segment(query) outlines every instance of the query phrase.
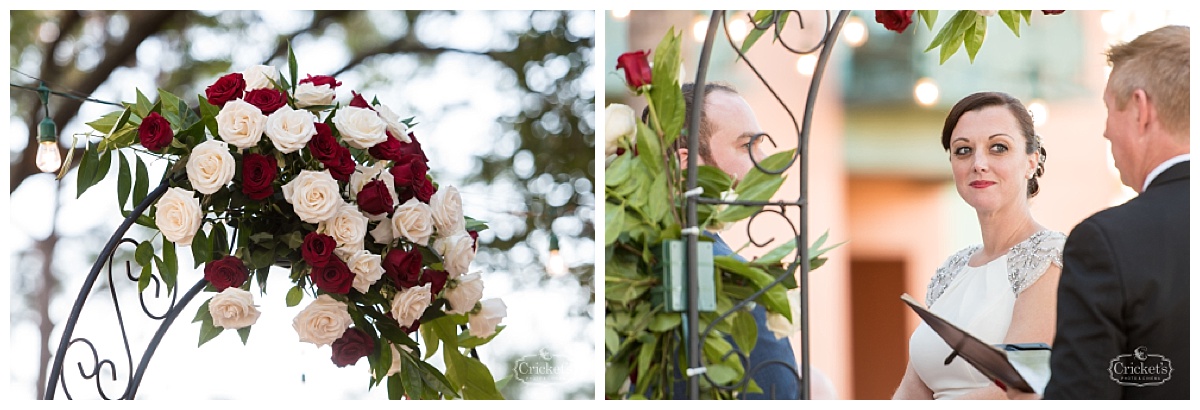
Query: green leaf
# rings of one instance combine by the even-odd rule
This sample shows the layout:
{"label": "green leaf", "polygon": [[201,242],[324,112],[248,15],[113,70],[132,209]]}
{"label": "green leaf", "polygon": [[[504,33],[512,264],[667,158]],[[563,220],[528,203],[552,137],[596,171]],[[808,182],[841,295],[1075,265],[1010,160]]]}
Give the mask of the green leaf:
{"label": "green leaf", "polygon": [[634,163],[633,156],[628,153],[624,155],[617,156],[609,166],[605,169],[605,185],[608,187],[616,187],[625,183],[629,178],[632,172]]}
{"label": "green leaf", "polygon": [[784,257],[796,249],[796,238],[794,237],[773,249],[761,257],[754,260],[753,263],[758,264],[773,264],[780,263]]}
{"label": "green leaf", "polygon": [[420,374],[425,386],[431,388],[446,397],[458,398],[458,395],[447,378],[436,368],[426,362],[417,360],[419,361],[414,361],[421,370]]}
{"label": "green leaf", "polygon": [[929,45],[924,51],[928,52],[940,46],[944,47],[944,43],[949,42],[955,38],[961,38],[963,34],[978,14],[973,11],[965,10],[960,10],[941,28]]}
{"label": "green leaf", "polygon": [[160,267],[160,271],[169,291],[174,289],[177,282],[178,265],[178,261],[176,253],[175,244],[167,239],[163,235],[162,244],[162,264]]}
{"label": "green leaf", "polygon": [[212,227],[209,236],[212,242],[211,250],[213,255],[210,260],[214,260],[218,258],[218,256],[223,257],[230,254],[228,243],[228,234],[224,223],[219,222],[215,222]]}
{"label": "green leaf", "polygon": [[118,172],[118,207],[123,210],[127,201],[128,201],[131,188],[131,174],[129,161],[123,153],[118,153],[119,157]]}
{"label": "green leaf", "polygon": [[1020,37],[1020,16],[1018,12],[1013,10],[999,10],[998,15],[1008,28],[1012,31],[1015,36]]}
{"label": "green leaf", "polygon": [[413,359],[407,352],[400,352],[401,356],[401,370],[399,374],[404,388],[410,398],[418,398],[423,396],[424,383],[419,373],[420,371]]}
{"label": "green leaf", "polygon": [[749,312],[742,311],[735,313],[732,317],[732,324],[733,328],[730,334],[733,340],[741,351],[745,352],[749,352],[753,351],[756,345],[757,337],[757,326],[753,317]]}
{"label": "green leaf", "polygon": [[924,21],[928,29],[932,31],[938,16],[938,10],[921,10],[917,12],[920,17],[920,19]]}
{"label": "green leaf", "polygon": [[968,29],[964,35],[964,39],[965,47],[967,51],[969,59],[972,63],[982,44],[985,38],[987,21],[985,17],[981,15],[977,18],[975,23],[972,27]]}
{"label": "green leaf", "polygon": [[298,70],[296,58],[289,40],[288,45],[288,64],[291,81],[291,90],[288,95],[291,95],[295,93],[295,88],[299,82],[298,75]]}
{"label": "green leaf", "polygon": [[[208,103],[206,97],[201,94],[198,98],[202,121],[208,129],[211,135],[219,135],[218,128],[215,118],[220,113],[220,107]],[[193,147],[203,141],[203,138],[198,138],[188,142],[189,146]]]}
{"label": "green leaf", "polygon": [[1031,18],[1032,10],[1020,10],[1019,12],[1025,21],[1026,25],[1031,24]]}
{"label": "green leaf", "polygon": [[418,332],[420,332],[421,338],[427,344],[424,360],[427,360],[435,354],[439,347],[440,340],[437,333],[432,327],[424,326],[419,328]]}
{"label": "green leaf", "polygon": [[730,256],[719,256],[713,258],[714,265],[720,269],[747,279],[759,290],[770,286],[758,299],[769,311],[779,313],[791,320],[791,311],[786,294],[786,287],[781,284],[771,287],[776,278],[759,268],[750,266]]}
{"label": "green leaf", "polygon": [[682,324],[682,314],[677,312],[661,312],[653,316],[653,320],[650,322],[649,329],[655,332],[661,333],[675,328]]}
{"label": "green leaf", "polygon": [[947,40],[948,41],[941,46],[939,64],[944,64],[948,59],[954,55],[963,43],[964,39],[963,35]]}
{"label": "green leaf", "polygon": [[193,239],[191,246],[194,262],[196,268],[212,260],[211,241],[207,239],[205,232],[202,229],[198,230]]}
{"label": "green leaf", "polygon": [[387,378],[388,394],[390,400],[399,400],[404,398],[405,394],[405,390],[400,374],[395,374]]}
{"label": "green leaf", "polygon": [[214,326],[211,315],[208,309],[208,302],[207,300],[201,309],[205,315],[201,319],[198,347],[213,339],[225,329],[218,326]]}
{"label": "green leaf", "polygon": [[135,251],[135,260],[139,265],[144,266],[149,265],[154,254],[154,250],[149,241],[143,241],[138,244]]}
{"label": "green leaf", "polygon": [[763,23],[775,12],[772,10],[758,10],[752,17],[753,27],[750,33],[747,34],[740,49],[741,53],[744,54],[753,46],[766,31],[766,29],[762,29],[756,28],[763,25]]}
{"label": "green leaf", "polygon": [[105,178],[111,167],[111,162],[114,151],[100,151],[98,154],[98,162],[96,172],[93,176],[93,181],[91,181],[91,185],[95,185]]}
{"label": "green leaf", "polygon": [[147,166],[142,160],[140,156],[134,155],[137,161],[136,164],[136,176],[133,182],[133,199],[132,204],[135,206],[140,203],[147,197],[149,181]]}
{"label": "green leaf", "polygon": [[285,299],[286,305],[288,307],[293,307],[298,305],[302,301],[303,295],[303,289],[298,286],[293,286],[288,292]]}
{"label": "green leaf", "polygon": [[[679,77],[681,64],[681,35],[672,28],[667,32],[654,50],[652,72],[652,86],[648,94],[648,103],[653,103],[663,133],[661,144],[668,147],[679,135],[681,130],[685,111]],[[661,152],[657,149],[650,152],[643,151],[639,144],[638,156],[652,155],[654,160],[661,161]],[[639,132],[639,143],[642,137]],[[651,167],[652,171],[659,169]],[[657,138],[654,143],[659,143]]]}
{"label": "green leaf", "polygon": [[474,337],[467,332],[460,333],[458,341],[459,348],[469,349],[477,347],[488,343],[502,332],[501,331],[507,326],[501,325],[496,327],[495,331],[489,336],[485,338]]}
{"label": "green leaf", "polygon": [[[652,363],[657,356],[657,343],[645,343],[641,344],[637,359],[637,370],[639,375],[645,375],[652,374],[648,371],[650,368]],[[642,385],[642,382],[637,384]]]}
{"label": "green leaf", "polygon": [[613,328],[609,326],[605,326],[605,346],[609,354],[615,354],[619,346],[619,336]]}
{"label": "green leaf", "polygon": [[250,333],[251,326],[247,326],[242,328],[237,329],[237,332],[244,346],[246,344]]}
{"label": "green leaf", "polygon": [[86,149],[81,158],[77,173],[77,199],[89,188],[93,185],[91,182],[96,172],[98,160],[97,153],[97,149]]}
{"label": "green leaf", "polygon": [[716,167],[705,165],[701,165],[697,167],[697,184],[704,189],[704,196],[712,198],[719,198],[722,193],[729,190],[733,183],[732,178],[727,174]]}
{"label": "green leaf", "polygon": [[661,142],[654,130],[653,130],[644,123],[638,122],[638,134],[636,144],[638,148],[638,158],[641,162],[649,175],[654,175],[662,172],[662,147]]}
{"label": "green leaf", "polygon": [[192,321],[194,323],[202,321],[206,317],[211,318],[211,314],[209,310],[209,306],[211,299],[204,301],[200,306],[197,311],[197,312]]}
{"label": "green leaf", "polygon": [[141,265],[141,271],[139,276],[138,285],[138,289],[139,293],[143,292],[148,287],[151,280],[152,272],[153,274],[151,264],[147,263],[148,264]]}
{"label": "green leaf", "polygon": [[134,113],[140,118],[145,118],[152,110],[153,104],[149,100],[140,90],[135,88],[136,94],[136,104],[134,107]]}
{"label": "green leaf", "polygon": [[99,133],[109,133],[113,130],[119,119],[125,111],[114,111],[107,113],[97,119],[87,123],[86,124]]}
{"label": "green leaf", "polygon": [[613,244],[617,239],[621,232],[621,228],[624,223],[623,219],[625,215],[624,207],[620,205],[607,202],[605,204],[605,246]]}

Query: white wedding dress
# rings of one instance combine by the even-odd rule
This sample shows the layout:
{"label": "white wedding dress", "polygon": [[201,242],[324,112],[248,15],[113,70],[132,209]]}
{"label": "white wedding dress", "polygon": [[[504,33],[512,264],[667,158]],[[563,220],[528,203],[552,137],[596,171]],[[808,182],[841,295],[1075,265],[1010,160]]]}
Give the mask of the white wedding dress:
{"label": "white wedding dress", "polygon": [[[969,266],[967,262],[983,246],[977,245],[961,250],[946,260],[931,280],[926,298],[926,305],[931,311],[985,342],[992,344],[1003,343],[1011,321],[1016,296],[1041,277],[1051,263],[1062,268],[1062,248],[1066,238],[1061,232],[1042,230],[1015,246],[1006,254],[978,267]],[[992,385],[991,381],[961,358],[956,358],[948,365],[944,365],[945,360],[951,353],[950,347],[923,321],[911,336],[909,343],[909,357],[913,368],[933,394],[935,399],[955,398],[975,389]]]}

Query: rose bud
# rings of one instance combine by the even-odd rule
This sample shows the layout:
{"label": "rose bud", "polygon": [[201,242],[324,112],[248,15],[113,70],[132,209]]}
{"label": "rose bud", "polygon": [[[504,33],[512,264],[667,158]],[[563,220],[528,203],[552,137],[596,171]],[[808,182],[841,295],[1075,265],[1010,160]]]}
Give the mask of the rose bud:
{"label": "rose bud", "polygon": [[639,50],[631,52],[628,52],[620,55],[617,60],[617,69],[624,69],[626,82],[631,88],[636,90],[651,84],[651,68],[649,64],[646,51]]}
{"label": "rose bud", "polygon": [[915,10],[876,10],[876,22],[882,24],[886,29],[900,33],[904,32],[909,25],[913,23],[912,16]]}

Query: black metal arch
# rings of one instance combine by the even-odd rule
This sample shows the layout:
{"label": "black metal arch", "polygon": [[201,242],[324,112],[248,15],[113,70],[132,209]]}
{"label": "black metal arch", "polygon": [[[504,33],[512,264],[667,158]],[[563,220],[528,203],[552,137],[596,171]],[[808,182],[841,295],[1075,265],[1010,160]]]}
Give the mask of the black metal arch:
{"label": "black metal arch", "polygon": [[[755,23],[757,29],[768,30],[773,27],[779,44],[788,51],[797,54],[820,53],[808,90],[802,122],[798,123],[792,111],[732,40],[725,18],[725,11],[715,9],[711,16],[701,54],[694,87],[702,90],[705,83],[710,56],[717,35],[717,27],[723,27],[730,45],[790,116],[795,127],[797,142],[797,148],[792,159],[780,169],[766,169],[759,162],[759,158],[750,157],[756,168],[767,173],[780,174],[799,162],[799,195],[794,200],[774,201],[725,201],[687,195],[686,210],[686,227],[697,227],[697,203],[760,206],[764,207],[753,215],[747,225],[747,232],[753,246],[764,247],[775,239],[757,240],[751,228],[759,215],[766,213],[776,214],[785,219],[793,229],[797,246],[796,257],[789,266],[787,273],[776,279],[773,283],[735,304],[731,310],[722,313],[703,330],[688,325],[688,369],[703,369],[700,341],[714,330],[714,326],[724,318],[746,306],[773,286],[779,286],[787,276],[797,274],[800,296],[800,369],[792,369],[799,382],[801,399],[809,399],[811,395],[811,378],[800,376],[810,374],[808,315],[808,276],[810,271],[806,235],[807,230],[808,144],[812,117],[820,83],[834,43],[850,11],[841,11],[832,20],[829,11],[825,12],[826,25],[820,41],[810,48],[796,48],[786,42],[779,22],[785,13],[795,13],[801,29],[805,29],[799,11],[776,11],[761,23]],[[687,302],[687,323],[699,323],[698,300],[699,291],[696,256],[699,231],[693,228],[686,236]],[[702,375],[715,388],[732,391],[747,389],[752,374],[768,366],[791,366],[782,362],[771,361],[746,369],[743,379],[730,385],[718,385],[706,374],[693,374],[688,377],[688,398],[699,399],[699,379]],[[696,92],[689,107],[692,111],[688,129],[699,129],[704,92]],[[686,190],[690,191],[698,187],[697,156],[688,156]],[[697,153],[698,143],[694,133],[688,133],[688,150]],[[749,352],[742,352],[736,345],[730,355],[736,354],[744,364],[748,362]],[[785,212],[790,209],[799,211],[799,224],[794,224]]]}

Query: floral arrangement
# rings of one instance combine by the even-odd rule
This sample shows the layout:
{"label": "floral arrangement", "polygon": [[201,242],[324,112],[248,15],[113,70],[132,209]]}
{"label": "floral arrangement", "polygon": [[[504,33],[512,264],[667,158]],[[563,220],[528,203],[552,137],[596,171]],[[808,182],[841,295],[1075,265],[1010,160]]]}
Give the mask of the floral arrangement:
{"label": "floral arrangement", "polygon": [[[681,239],[685,201],[681,165],[670,147],[684,130],[685,106],[679,80],[680,36],[672,28],[653,51],[634,51],[618,56],[617,68],[623,70],[629,90],[647,101],[648,121],[642,121],[627,104],[609,104],[605,111],[605,232],[605,318],[606,398],[669,398],[673,384],[682,379],[678,363],[686,363],[684,313],[669,310],[655,295],[665,280],[659,273],[665,257],[656,252],[664,242]],[[749,310],[737,310],[724,317],[718,316],[733,309],[734,304],[763,289],[755,301],[767,308],[767,326],[779,339],[798,331],[797,283],[791,273],[797,261],[784,258],[796,249],[795,237],[751,262],[728,256],[713,257],[716,311],[700,313],[699,332],[714,328],[701,342],[706,372],[701,378],[702,398],[736,398],[734,391],[762,392],[748,377],[745,386],[738,385],[747,373],[730,340],[745,354],[754,349],[758,328]],[[783,184],[783,175],[766,174],[753,167],[739,182],[714,166],[700,166],[698,172],[702,198],[768,201]],[[703,204],[697,206],[698,220],[706,232],[718,231],[757,212],[762,207]],[[793,156],[792,150],[771,155],[759,163],[766,169],[781,169]],[[824,262],[824,235],[809,248],[810,265],[813,270]],[[700,235],[700,241],[712,241],[711,237]],[[654,54],[652,65],[648,54]]]}
{"label": "floral arrangement", "polygon": [[[351,90],[348,104],[336,101],[343,83],[328,75],[298,77],[295,57],[289,47],[288,78],[273,66],[256,66],[222,76],[205,89],[196,109],[162,89],[153,103],[138,90],[136,101],[89,124],[105,137],[83,154],[78,181],[79,195],[105,177],[115,156],[118,160],[118,198],[122,211],[145,200],[150,179],[143,155],[167,161],[167,190],[137,222],[157,233],[137,246],[134,258],[142,267],[138,290],[144,291],[156,270],[170,290],[178,278],[177,246],[188,246],[213,295],[196,312],[201,346],[225,330],[236,330],[245,344],[251,328],[262,316],[249,289],[255,279],[264,295],[271,266],[288,267],[293,285],[286,295],[287,306],[298,306],[307,296],[313,299],[291,322],[299,341],[332,348],[331,361],[339,368],[368,360],[372,388],[386,381],[390,398],[502,399],[485,364],[463,352],[489,342],[502,330],[507,307],[500,299],[481,300],[484,285],[479,273],[469,271],[477,249],[476,237],[486,224],[463,215],[460,194],[454,186],[436,184],[429,173],[429,162],[412,130],[413,118],[403,119],[389,107]],[[425,361],[441,348],[445,373]],[[162,237],[158,251],[154,247],[155,237]]]}
{"label": "floral arrangement", "polygon": [[[986,37],[988,17],[999,16],[1006,27],[1018,37],[1020,36],[1020,24],[1022,20],[1029,26],[1033,10],[959,10],[942,26],[924,51],[927,52],[940,47],[940,64],[943,64],[961,48],[965,48],[972,63]],[[932,31],[939,14],[938,10],[875,10],[875,21],[889,30],[902,34],[914,21],[923,20],[928,29]],[[749,49],[766,30],[756,27],[748,36],[742,47],[743,52]],[[752,18],[759,26],[773,15],[773,10],[760,10]],[[1066,10],[1041,10],[1043,15],[1061,15]],[[786,21],[786,14],[782,14],[777,24],[782,26]]]}

